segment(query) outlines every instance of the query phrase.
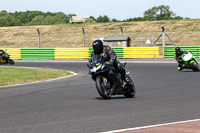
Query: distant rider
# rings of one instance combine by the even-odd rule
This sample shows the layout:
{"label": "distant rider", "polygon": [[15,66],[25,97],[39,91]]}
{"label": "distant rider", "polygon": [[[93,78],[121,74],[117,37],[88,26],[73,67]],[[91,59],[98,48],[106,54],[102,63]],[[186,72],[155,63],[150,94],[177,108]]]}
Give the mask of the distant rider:
{"label": "distant rider", "polygon": [[7,61],[9,60],[6,58],[6,52],[4,50],[0,50],[0,59],[3,59]]}
{"label": "distant rider", "polygon": [[[110,46],[106,45],[103,45],[103,42],[100,40],[96,40],[92,43],[93,51],[91,54],[91,58],[96,54],[102,54],[102,52],[105,59],[105,61],[107,61],[112,64],[115,68],[116,69],[121,73],[123,79],[122,80],[126,82],[124,83],[128,82],[128,78],[126,78],[126,74],[125,69],[122,65],[117,59],[117,57],[115,53]],[[92,61],[90,58],[89,60],[90,64]]]}
{"label": "distant rider", "polygon": [[185,67],[184,63],[181,56],[182,56],[185,51],[180,49],[180,47],[176,47],[175,50],[176,53],[175,53],[174,57],[177,61],[179,64],[178,63],[178,68],[176,69],[181,70],[185,68]]}

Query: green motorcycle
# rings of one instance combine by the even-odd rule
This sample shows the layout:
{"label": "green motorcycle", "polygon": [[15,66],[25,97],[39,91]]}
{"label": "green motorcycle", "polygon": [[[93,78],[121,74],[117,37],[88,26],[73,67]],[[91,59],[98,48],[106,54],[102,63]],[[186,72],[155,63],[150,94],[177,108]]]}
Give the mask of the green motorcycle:
{"label": "green motorcycle", "polygon": [[185,51],[181,57],[183,61],[184,65],[185,63],[185,68],[188,69],[192,69],[194,71],[198,71],[199,72],[198,62],[197,61],[191,52],[187,51]]}

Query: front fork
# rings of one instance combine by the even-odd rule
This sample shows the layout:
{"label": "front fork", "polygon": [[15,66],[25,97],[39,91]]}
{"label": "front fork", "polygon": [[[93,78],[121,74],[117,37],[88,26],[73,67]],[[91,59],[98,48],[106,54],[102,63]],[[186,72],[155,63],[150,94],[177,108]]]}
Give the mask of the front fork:
{"label": "front fork", "polygon": [[194,58],[195,61],[198,66],[198,61]]}
{"label": "front fork", "polygon": [[196,59],[194,57],[194,60],[193,60],[189,63],[190,65],[194,62],[196,62],[194,63],[198,65],[198,63]]}
{"label": "front fork", "polygon": [[103,84],[107,89],[109,86],[108,81],[106,77],[103,77]]}

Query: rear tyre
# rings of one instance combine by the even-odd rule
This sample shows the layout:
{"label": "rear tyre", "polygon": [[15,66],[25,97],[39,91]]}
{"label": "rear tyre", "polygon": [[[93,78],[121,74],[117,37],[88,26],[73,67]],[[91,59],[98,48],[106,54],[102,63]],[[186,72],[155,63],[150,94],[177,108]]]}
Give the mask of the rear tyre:
{"label": "rear tyre", "polygon": [[112,94],[111,93],[111,88],[105,86],[103,82],[103,77],[97,77],[96,80],[96,87],[98,92],[103,99],[110,99]]}
{"label": "rear tyre", "polygon": [[128,75],[127,78],[129,78],[129,84],[127,86],[126,91],[124,95],[126,98],[133,98],[135,96],[136,92],[135,86],[132,80]]}
{"label": "rear tyre", "polygon": [[196,65],[194,62],[191,64],[193,68],[193,71],[195,71],[199,72],[199,68],[197,63]]}

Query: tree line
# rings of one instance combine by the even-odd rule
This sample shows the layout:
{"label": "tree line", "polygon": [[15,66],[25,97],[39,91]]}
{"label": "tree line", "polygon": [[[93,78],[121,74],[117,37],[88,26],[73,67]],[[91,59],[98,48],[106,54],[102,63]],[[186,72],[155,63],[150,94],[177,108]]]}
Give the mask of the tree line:
{"label": "tree line", "polygon": [[[131,18],[127,19],[126,21],[130,22],[131,21],[148,21],[163,20],[179,20],[184,19],[183,17],[179,16],[178,16],[172,11],[171,11],[169,6],[162,5],[160,6],[156,7],[158,6],[152,7],[152,8],[145,11],[143,15],[143,17]],[[187,16],[185,19],[189,19]]]}
{"label": "tree line", "polygon": [[73,16],[77,16],[74,14],[69,14],[67,15],[62,12],[58,12],[54,13],[50,12],[45,13],[41,11],[32,11],[20,12],[8,13],[8,12],[4,10],[0,12],[0,26],[16,26],[33,25],[44,25],[61,24],[68,23],[70,18]]}
{"label": "tree line", "polygon": [[[140,21],[148,21],[165,20],[174,20],[189,19],[191,19],[187,17],[185,18],[184,18],[180,16],[178,16],[172,11],[171,11],[169,6],[162,5],[160,6],[155,6],[147,10],[143,13],[143,17],[139,17],[131,18],[124,20],[123,21],[123,22]],[[98,22],[110,22],[108,21],[117,22],[121,20],[112,19],[112,20],[105,15],[106,16],[101,16],[96,19],[93,17],[89,17],[92,19],[96,20]]]}
{"label": "tree line", "polygon": [[[57,13],[47,12],[45,13],[41,11],[34,11],[18,12],[10,13],[4,10],[3,9],[0,13],[0,25],[1,27],[10,26],[20,26],[43,25],[47,25],[60,24],[64,24],[69,23],[69,21],[72,16],[76,16],[76,14],[66,14],[62,12],[55,12]],[[175,16],[177,15],[172,11],[171,11],[169,6],[166,6],[162,5],[160,6],[156,6],[149,9],[144,12],[143,17],[131,18],[124,20],[123,21],[123,22],[140,21],[146,21],[165,20],[177,20],[184,19],[183,17],[179,16]],[[107,15],[101,16],[100,14],[100,16],[96,18],[92,16],[89,17],[87,21],[87,23],[94,23],[113,22],[121,22],[121,20],[113,19],[111,20]],[[185,18],[185,19],[189,19],[190,18]]]}

